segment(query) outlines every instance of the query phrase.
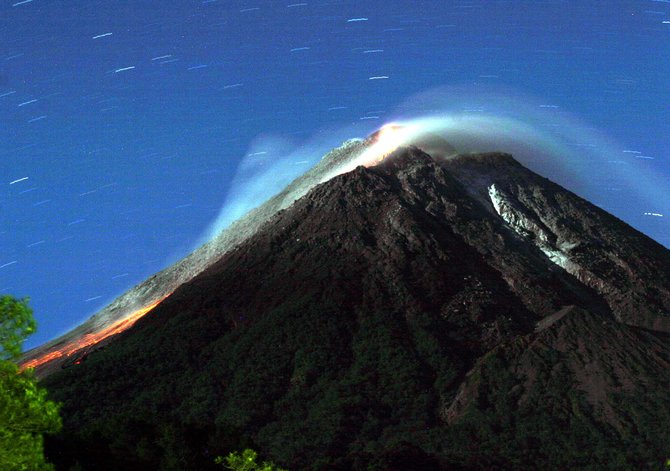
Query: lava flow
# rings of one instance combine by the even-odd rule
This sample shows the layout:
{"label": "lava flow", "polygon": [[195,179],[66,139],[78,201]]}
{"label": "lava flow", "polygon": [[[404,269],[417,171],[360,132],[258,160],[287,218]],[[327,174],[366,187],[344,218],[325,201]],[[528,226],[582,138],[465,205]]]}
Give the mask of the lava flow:
{"label": "lava flow", "polygon": [[108,338],[124,331],[129,328],[140,318],[147,314],[163,301],[168,296],[166,296],[149,305],[134,312],[128,316],[97,332],[89,333],[82,336],[65,345],[26,362],[20,365],[21,370],[38,367],[59,358],[65,358],[90,346],[95,345]]}

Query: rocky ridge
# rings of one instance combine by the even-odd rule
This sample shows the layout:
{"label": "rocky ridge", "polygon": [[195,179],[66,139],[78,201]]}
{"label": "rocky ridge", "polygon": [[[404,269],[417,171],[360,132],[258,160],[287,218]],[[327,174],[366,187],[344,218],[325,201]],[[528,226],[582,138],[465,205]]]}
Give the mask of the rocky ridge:
{"label": "rocky ridge", "polygon": [[[436,160],[417,147],[399,148],[376,167],[361,167],[316,186],[285,209],[273,215],[253,234],[189,281],[103,351],[93,354],[82,364],[49,377],[45,383],[64,404],[65,437],[49,446],[65,465],[76,457],[82,466],[167,466],[168,454],[180,451],[184,469],[207,469],[210,455],[250,444],[276,462],[294,469],[515,469],[601,467],[657,467],[669,456],[670,364],[670,252],[606,212],[521,166],[509,155],[497,153],[465,155]],[[169,431],[170,446],[145,441],[157,430]],[[182,436],[204,437],[198,444],[173,438]]]}

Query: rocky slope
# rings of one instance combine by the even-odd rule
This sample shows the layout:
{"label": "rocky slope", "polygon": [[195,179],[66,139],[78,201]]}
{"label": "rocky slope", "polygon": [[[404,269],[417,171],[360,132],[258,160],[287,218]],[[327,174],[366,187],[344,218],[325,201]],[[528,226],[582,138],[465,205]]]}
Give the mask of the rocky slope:
{"label": "rocky slope", "polygon": [[64,402],[65,431],[47,444],[51,458],[64,470],[77,461],[85,469],[208,469],[215,455],[248,445],[290,469],[508,469],[632,467],[660,467],[670,454],[670,333],[670,252],[597,207],[524,168],[509,155],[492,153],[434,159],[416,147],[399,148],[376,167],[356,169],[317,186],[175,292],[102,351],[44,381],[55,398]]}
{"label": "rocky slope", "polygon": [[22,366],[33,368],[37,377],[44,377],[65,366],[75,363],[90,352],[103,347],[108,344],[112,336],[125,330],[141,316],[158,304],[180,286],[200,273],[229,251],[257,232],[274,214],[290,205],[328,177],[340,172],[373,144],[373,139],[349,141],[325,155],[319,163],[295,180],[283,190],[233,223],[228,228],[184,258],[133,287],[84,322],[65,334],[25,353],[21,360]]}

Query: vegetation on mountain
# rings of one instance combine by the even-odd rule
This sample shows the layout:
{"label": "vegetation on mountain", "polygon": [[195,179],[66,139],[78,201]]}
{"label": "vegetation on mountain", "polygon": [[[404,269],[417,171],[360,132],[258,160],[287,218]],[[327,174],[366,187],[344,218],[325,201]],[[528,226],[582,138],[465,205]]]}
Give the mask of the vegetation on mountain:
{"label": "vegetation on mountain", "polygon": [[[46,442],[48,455],[64,471],[78,462],[82,469],[220,470],[214,458],[249,448],[287,469],[346,470],[659,468],[670,456],[670,335],[665,329],[669,302],[670,253],[611,216],[524,169],[508,156],[474,156],[467,161],[470,183],[456,170],[439,166],[414,149],[412,155],[372,169],[359,169],[321,185],[271,220],[261,231],[176,292],[106,348],[88,355],[82,363],[45,378],[44,383],[63,404],[64,432]],[[486,189],[492,180],[511,200],[518,186],[542,204],[535,214],[557,248],[568,227],[607,225],[606,237],[591,231],[572,243],[587,274],[583,281],[558,266],[540,250],[532,237],[518,234],[492,209]],[[616,304],[629,287],[648,297],[641,316],[635,310],[636,302]],[[531,204],[518,197],[519,214],[531,214]],[[588,253],[603,254],[590,266]]]}
{"label": "vegetation on mountain", "polygon": [[258,453],[251,449],[246,449],[241,452],[231,452],[225,457],[218,457],[215,459],[215,463],[220,464],[233,471],[288,471],[278,467],[271,462],[265,461],[257,463]]}

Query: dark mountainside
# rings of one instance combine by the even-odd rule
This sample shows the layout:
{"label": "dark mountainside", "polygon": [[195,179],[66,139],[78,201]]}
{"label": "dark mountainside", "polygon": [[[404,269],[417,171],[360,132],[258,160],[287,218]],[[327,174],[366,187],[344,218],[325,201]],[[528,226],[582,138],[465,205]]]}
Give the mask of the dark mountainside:
{"label": "dark mountainside", "polygon": [[88,356],[85,361],[43,380],[53,398],[63,402],[64,432],[47,442],[49,458],[65,471],[76,462],[89,470],[146,469],[220,469],[212,464],[214,456],[249,445],[278,464],[291,469],[415,469],[662,468],[670,454],[670,252],[604,211],[521,166],[507,154],[476,154],[436,161],[415,147],[401,148],[376,167],[357,169],[326,182],[271,219],[263,229],[177,291],[106,348]]}

